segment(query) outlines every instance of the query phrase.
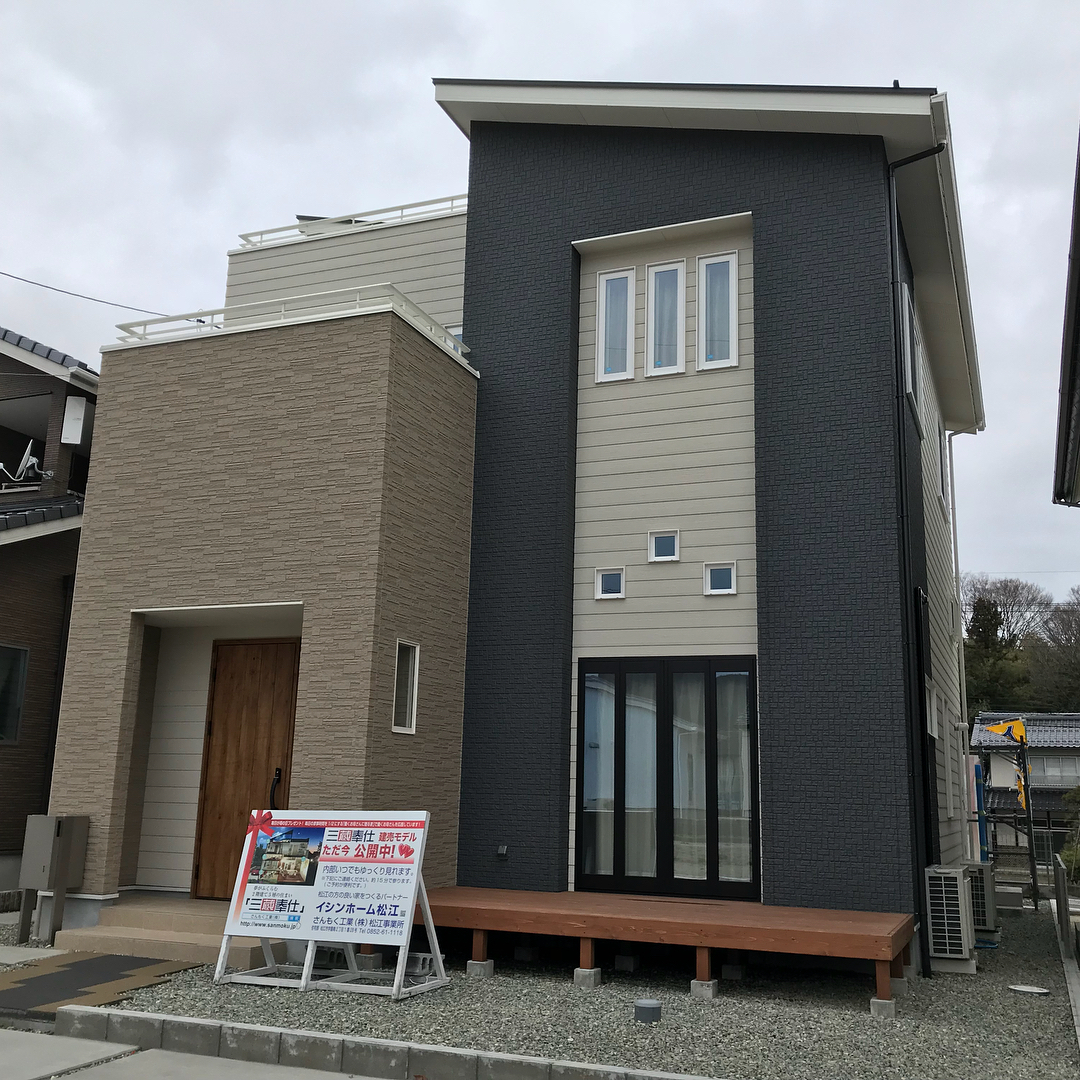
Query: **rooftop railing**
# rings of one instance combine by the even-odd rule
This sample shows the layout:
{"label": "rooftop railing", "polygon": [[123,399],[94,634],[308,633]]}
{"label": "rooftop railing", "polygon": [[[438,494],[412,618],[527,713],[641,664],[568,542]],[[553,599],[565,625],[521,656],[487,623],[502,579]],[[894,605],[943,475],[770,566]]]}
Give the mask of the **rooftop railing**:
{"label": "rooftop railing", "polygon": [[463,358],[469,349],[446,328],[432,318],[390,283],[279,298],[116,324],[121,333],[116,344],[104,346],[103,351],[262,329],[276,326],[309,322],[388,311],[394,312],[476,375],[475,371]]}
{"label": "rooftop railing", "polygon": [[461,213],[467,210],[467,193],[446,198],[406,204],[334,217],[302,220],[295,224],[239,234],[241,249],[260,247],[326,235],[362,231]]}

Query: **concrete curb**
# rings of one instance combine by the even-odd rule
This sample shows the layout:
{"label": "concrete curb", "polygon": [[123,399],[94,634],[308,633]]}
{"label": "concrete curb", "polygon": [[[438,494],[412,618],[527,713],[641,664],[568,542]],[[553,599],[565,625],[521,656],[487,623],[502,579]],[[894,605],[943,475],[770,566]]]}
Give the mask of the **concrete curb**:
{"label": "concrete curb", "polygon": [[71,1005],[58,1008],[54,1034],[136,1045],[143,1049],[163,1049],[268,1064],[280,1064],[357,1074],[377,1080],[626,1080],[707,1080],[701,1077],[446,1047],[141,1012]]}

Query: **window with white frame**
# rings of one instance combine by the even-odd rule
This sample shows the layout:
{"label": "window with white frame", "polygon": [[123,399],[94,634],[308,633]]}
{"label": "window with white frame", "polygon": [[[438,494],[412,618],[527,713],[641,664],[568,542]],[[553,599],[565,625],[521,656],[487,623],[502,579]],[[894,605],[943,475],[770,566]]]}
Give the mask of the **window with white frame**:
{"label": "window with white frame", "polygon": [[681,261],[647,266],[646,321],[646,376],[685,371],[685,290],[684,285],[685,263]]}
{"label": "window with white frame", "polygon": [[949,476],[948,445],[946,433],[943,424],[939,421],[938,428],[939,486],[943,507],[947,513],[950,504],[949,491]]}
{"label": "window with white frame", "polygon": [[903,350],[905,389],[914,403],[919,400],[919,370],[922,347],[914,301],[908,285],[904,282],[902,289]]}
{"label": "window with white frame", "polygon": [[395,678],[395,688],[392,726],[394,731],[406,733],[415,733],[416,723],[419,645],[398,639]]}
{"label": "window with white frame", "polygon": [[703,590],[705,595],[723,595],[736,593],[736,562],[726,562],[706,563],[703,567]]}
{"label": "window with white frame", "polygon": [[937,713],[935,703],[935,692],[932,684],[928,682],[925,691],[926,697],[925,701],[927,730],[930,735],[936,739],[939,738],[940,730],[937,725]]}
{"label": "window with white frame", "polygon": [[595,590],[594,595],[597,600],[617,599],[625,597],[625,570],[622,566],[617,568],[603,568],[595,570]]}
{"label": "window with white frame", "polygon": [[596,382],[634,379],[635,271],[631,269],[598,273],[597,284],[596,370]]}
{"label": "window with white frame", "polygon": [[1047,787],[1071,788],[1080,785],[1080,757],[1069,755],[1052,756],[1030,755],[1029,762],[1032,784]]}
{"label": "window with white frame", "polygon": [[28,650],[16,647],[0,646],[0,744],[17,742],[24,697],[28,656]]}
{"label": "window with white frame", "polygon": [[704,370],[738,365],[737,316],[738,304],[737,255],[732,253],[699,257],[697,267],[697,369]]}
{"label": "window with white frame", "polygon": [[679,530],[669,530],[649,532],[648,561],[653,562],[679,561]]}

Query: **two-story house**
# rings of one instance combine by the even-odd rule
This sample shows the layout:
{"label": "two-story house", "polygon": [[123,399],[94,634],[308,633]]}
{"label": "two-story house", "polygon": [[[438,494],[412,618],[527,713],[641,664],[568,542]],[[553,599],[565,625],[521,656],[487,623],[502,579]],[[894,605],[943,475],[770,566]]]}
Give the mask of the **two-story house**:
{"label": "two-story house", "polygon": [[65,353],[0,327],[0,890],[17,887],[26,816],[46,812],[72,588],[75,573],[98,382],[97,373]]}
{"label": "two-story house", "polygon": [[[266,804],[276,773],[278,805],[432,809],[429,883],[710,897],[922,916],[924,867],[969,858],[949,432],[981,430],[983,415],[945,97],[933,90],[436,81],[436,99],[470,141],[469,196],[246,233],[231,255],[224,309],[131,326],[102,359],[109,411],[100,416],[51,808],[92,815],[83,901],[66,909],[88,923],[126,887],[225,897],[248,808]],[[141,447],[138,483],[121,484],[124,444]]]}

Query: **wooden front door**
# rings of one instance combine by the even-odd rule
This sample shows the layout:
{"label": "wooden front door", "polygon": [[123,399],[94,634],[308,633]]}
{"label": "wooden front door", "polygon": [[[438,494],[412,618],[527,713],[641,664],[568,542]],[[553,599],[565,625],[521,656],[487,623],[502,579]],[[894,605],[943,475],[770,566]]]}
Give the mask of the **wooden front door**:
{"label": "wooden front door", "polygon": [[[199,804],[192,897],[227,900],[231,895],[251,810],[271,808],[271,790],[274,786],[273,808],[287,809],[290,780],[292,740],[300,643],[297,639],[278,640],[216,641],[213,647]],[[280,777],[274,785],[275,772],[280,768]]]}

